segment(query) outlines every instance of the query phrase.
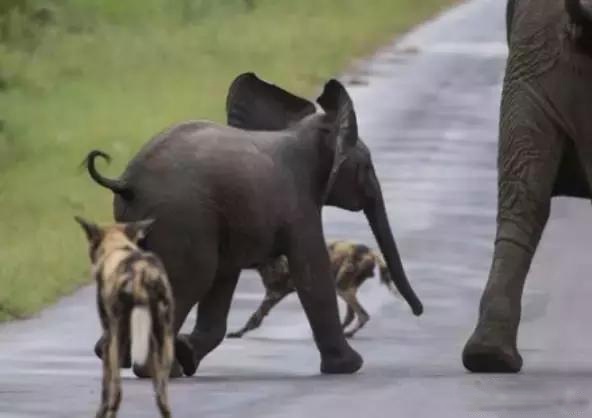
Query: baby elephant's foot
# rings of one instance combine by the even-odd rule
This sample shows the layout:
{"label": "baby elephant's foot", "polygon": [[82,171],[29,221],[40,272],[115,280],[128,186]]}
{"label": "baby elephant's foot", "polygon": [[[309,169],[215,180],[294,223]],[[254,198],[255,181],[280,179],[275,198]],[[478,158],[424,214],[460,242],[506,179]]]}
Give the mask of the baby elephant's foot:
{"label": "baby elephant's foot", "polygon": [[[133,370],[134,374],[139,378],[151,378],[153,375],[151,367],[147,365],[141,366],[133,364]],[[170,378],[178,378],[183,376],[182,370],[178,362],[175,360],[172,365],[169,375]]]}
{"label": "baby elephant's foot", "polygon": [[194,348],[190,340],[188,335],[181,334],[176,337],[175,343],[175,354],[176,358],[182,369],[183,373],[187,376],[193,376],[195,373],[199,365],[199,360],[197,360],[195,353]]}
{"label": "baby elephant's foot", "polygon": [[343,349],[333,353],[328,353],[322,354],[321,365],[321,373],[326,374],[352,374],[358,371],[363,366],[363,358],[347,344]]}
{"label": "baby elephant's foot", "polygon": [[[126,369],[131,367],[131,354],[129,349],[121,350],[120,367]],[[102,359],[104,337],[101,337],[96,343],[94,349],[95,355],[100,359]]]}

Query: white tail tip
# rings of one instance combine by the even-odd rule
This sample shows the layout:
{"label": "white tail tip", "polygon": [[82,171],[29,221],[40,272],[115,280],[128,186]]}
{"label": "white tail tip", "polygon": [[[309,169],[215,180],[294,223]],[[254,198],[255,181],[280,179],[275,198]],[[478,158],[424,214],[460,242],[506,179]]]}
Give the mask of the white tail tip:
{"label": "white tail tip", "polygon": [[148,357],[149,351],[151,331],[152,326],[151,315],[148,307],[142,306],[137,306],[132,309],[130,322],[131,334],[131,356],[133,364],[139,366],[145,365]]}

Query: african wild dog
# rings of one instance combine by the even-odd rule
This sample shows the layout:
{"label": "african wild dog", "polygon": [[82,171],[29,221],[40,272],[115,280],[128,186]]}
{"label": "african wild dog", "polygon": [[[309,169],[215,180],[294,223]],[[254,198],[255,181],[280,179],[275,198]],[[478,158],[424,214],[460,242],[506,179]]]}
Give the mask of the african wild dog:
{"label": "african wild dog", "polygon": [[76,219],[85,232],[89,242],[93,276],[97,284],[97,300],[100,319],[104,334],[103,343],[103,381],[101,405],[97,413],[97,418],[115,418],[121,399],[120,370],[122,354],[131,344],[131,357],[134,368],[149,370],[152,376],[158,407],[163,417],[171,417],[167,397],[167,383],[174,355],[172,322],[174,309],[171,289],[164,267],[154,254],[142,251],[137,244],[146,234],[152,220],[101,227],[76,216]]}
{"label": "african wild dog", "polygon": [[[342,240],[338,241],[332,241],[327,245],[331,264],[331,270],[336,282],[337,294],[345,301],[347,308],[346,316],[342,325],[344,329],[348,327],[357,315],[357,324],[349,331],[345,333],[346,337],[351,337],[367,323],[370,317],[358,300],[356,295],[359,288],[368,278],[373,277],[375,266],[379,265],[380,280],[393,294],[397,295],[387,267],[381,255],[377,252],[364,245],[350,241]],[[289,294],[296,290],[290,276],[287,258],[283,255],[257,268],[266,291],[264,299],[257,310],[251,316],[243,328],[238,331],[228,334],[228,338],[240,338],[247,332],[260,326],[264,318],[276,304]]]}

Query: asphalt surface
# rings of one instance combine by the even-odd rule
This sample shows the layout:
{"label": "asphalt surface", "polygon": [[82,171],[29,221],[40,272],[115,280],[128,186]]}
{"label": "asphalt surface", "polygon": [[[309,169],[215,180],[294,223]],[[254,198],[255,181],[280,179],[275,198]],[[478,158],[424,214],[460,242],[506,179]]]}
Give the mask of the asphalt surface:
{"label": "asphalt surface", "polygon": [[[356,66],[346,77],[357,109],[361,134],[370,147],[383,186],[391,220],[409,277],[426,307],[425,316],[414,318],[406,305],[372,279],[362,288],[360,298],[372,319],[351,343],[366,358],[363,370],[352,376],[320,376],[319,358],[297,298],[291,295],[275,309],[260,328],[241,340],[227,340],[204,361],[196,376],[173,381],[169,390],[175,417],[386,417],[494,417],[591,415],[589,402],[592,391],[592,339],[588,319],[592,310],[591,249],[592,213],[589,202],[563,199],[553,202],[552,217],[527,282],[519,346],[526,362],[522,375],[472,375],[464,371],[460,359],[463,344],[474,326],[479,298],[487,277],[495,230],[497,125],[500,88],[507,50],[504,43],[504,0],[473,0],[453,10],[380,51],[373,59]],[[0,418],[65,417],[91,417],[98,405],[101,367],[91,350],[99,333],[93,286],[63,300],[34,319],[0,326]],[[150,382],[136,379],[125,370],[121,417],[156,416]],[[324,213],[327,237],[356,239],[375,245],[363,216],[329,208]],[[229,329],[241,327],[262,297],[260,281],[252,272],[244,272],[230,314]]]}

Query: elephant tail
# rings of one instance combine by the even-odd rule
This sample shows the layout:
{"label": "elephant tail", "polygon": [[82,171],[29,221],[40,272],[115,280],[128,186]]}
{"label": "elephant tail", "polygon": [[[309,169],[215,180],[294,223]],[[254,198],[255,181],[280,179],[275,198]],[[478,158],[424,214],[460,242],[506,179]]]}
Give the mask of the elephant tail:
{"label": "elephant tail", "polygon": [[388,268],[384,259],[381,254],[377,251],[373,251],[372,253],[374,257],[376,263],[379,269],[379,274],[380,282],[387,287],[390,292],[397,297],[401,296],[400,295],[397,290],[395,286]]}
{"label": "elephant tail", "polygon": [[109,162],[111,161],[111,157],[107,154],[98,150],[92,150],[87,156],[83,163],[83,164],[87,169],[89,174],[94,181],[100,185],[111,190],[112,192],[121,196],[125,199],[128,200],[132,198],[132,190],[122,180],[116,179],[109,179],[101,175],[97,170],[95,164],[96,157],[100,157]]}

